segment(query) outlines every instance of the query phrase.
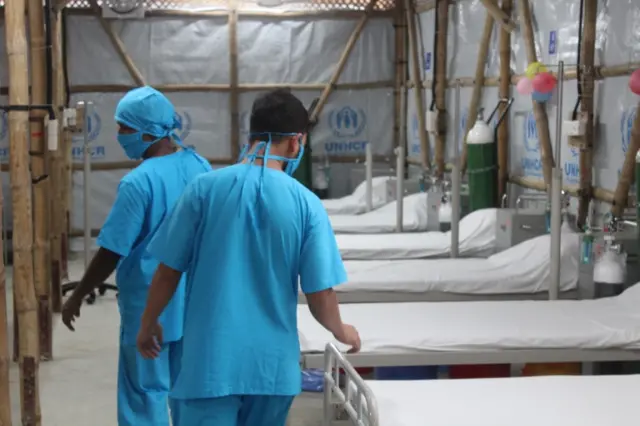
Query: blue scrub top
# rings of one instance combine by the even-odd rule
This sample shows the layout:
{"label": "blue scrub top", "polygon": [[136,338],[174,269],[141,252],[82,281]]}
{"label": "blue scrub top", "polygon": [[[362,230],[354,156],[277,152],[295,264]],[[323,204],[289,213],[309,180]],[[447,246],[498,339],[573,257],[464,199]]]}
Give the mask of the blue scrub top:
{"label": "blue scrub top", "polygon": [[297,328],[298,281],[304,293],[312,293],[331,288],[346,281],[346,273],[327,214],[320,200],[297,181],[283,172],[245,164],[237,164],[199,177],[189,186],[168,220],[164,222],[147,249],[161,262],[174,269],[187,272],[186,297],[182,365],[171,395],[177,399],[211,398],[232,395],[296,395],[301,391],[300,352]]}
{"label": "blue scrub top", "polygon": [[[156,233],[162,221],[168,216],[189,183],[197,176],[212,170],[210,164],[191,149],[185,149],[169,155],[147,159],[123,178],[119,185],[115,202],[102,228],[97,241],[98,245],[122,256],[116,268],[116,281],[119,291],[118,301],[121,315],[121,333],[122,343],[126,345],[135,345],[141,317],[146,304],[148,289],[159,262],[146,252],[148,243]],[[184,282],[179,289],[160,319],[165,341],[175,341],[181,339],[183,330]]]}

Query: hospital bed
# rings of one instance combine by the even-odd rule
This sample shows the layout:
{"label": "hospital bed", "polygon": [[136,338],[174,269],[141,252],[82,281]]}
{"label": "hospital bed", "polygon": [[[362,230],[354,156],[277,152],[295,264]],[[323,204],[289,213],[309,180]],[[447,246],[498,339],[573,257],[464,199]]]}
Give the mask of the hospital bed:
{"label": "hospital bed", "polygon": [[[487,258],[433,259],[381,261],[345,261],[348,282],[335,288],[341,302],[350,303],[486,300],[547,299],[550,281],[550,253],[551,236],[543,235],[528,240]],[[591,295],[592,280],[587,277],[579,277],[579,237],[575,232],[565,231],[561,240],[561,279],[559,288],[560,298],[579,298],[581,294],[578,284],[580,278],[584,295]],[[301,302],[305,303],[305,298],[301,297]]]}
{"label": "hospital bed", "polygon": [[[355,189],[352,194],[336,199],[321,200],[329,215],[359,215],[367,212],[366,185],[366,181],[362,181]],[[396,199],[395,194],[396,178],[392,176],[380,176],[372,179],[372,210],[375,210]]]}
{"label": "hospital bed", "polygon": [[[355,367],[475,364],[543,362],[584,362],[640,360],[640,286],[636,284],[617,297],[592,300],[520,301],[438,302],[351,304],[340,305],[343,322],[355,325],[359,331],[363,344],[360,353],[347,356]],[[331,334],[315,321],[306,305],[298,305],[298,331],[302,355],[302,363],[305,368],[323,368],[323,351],[327,343],[333,341]]]}
{"label": "hospital bed", "polygon": [[[564,426],[636,426],[640,418],[640,407],[637,403],[637,396],[640,392],[640,375],[600,376],[551,376],[490,379],[392,381],[364,381],[353,367],[333,345],[328,345],[325,354],[324,425],[395,426],[537,426],[545,425]],[[347,421],[335,421],[337,412],[346,412]]]}
{"label": "hospital bed", "polygon": [[[333,229],[336,234],[361,234],[392,233],[396,231],[397,225],[397,199],[375,210],[359,215],[330,215],[330,219]],[[429,220],[437,222],[437,214],[429,214],[428,208],[427,197],[434,196],[427,192],[420,192],[403,197],[404,208],[403,209],[403,232],[416,232],[428,230]],[[431,223],[432,228],[438,228],[440,223]]]}
{"label": "hospital bed", "polygon": [[[337,234],[336,238],[343,260],[385,260],[434,258],[450,256],[451,248],[451,232],[409,232],[407,233],[372,234]],[[487,257],[494,253],[496,248],[496,237],[497,209],[483,209],[471,213],[460,220],[459,229],[459,256],[464,257]],[[367,215],[354,216],[356,221]],[[390,220],[395,220],[392,214]]]}

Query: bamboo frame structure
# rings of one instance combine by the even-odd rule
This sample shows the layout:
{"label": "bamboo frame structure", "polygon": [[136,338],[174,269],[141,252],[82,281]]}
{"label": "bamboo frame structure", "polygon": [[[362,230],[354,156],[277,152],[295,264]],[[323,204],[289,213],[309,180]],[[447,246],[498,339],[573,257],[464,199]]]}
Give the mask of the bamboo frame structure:
{"label": "bamboo frame structure", "polygon": [[[50,272],[49,209],[51,205],[50,195],[51,195],[50,179],[46,178],[49,167],[47,167],[48,151],[46,144],[44,120],[47,115],[46,111],[32,109],[30,113],[30,137],[31,171],[33,186],[34,251],[33,249],[34,275],[34,282],[38,306],[39,332],[40,339],[39,344],[41,360],[49,360],[53,357],[52,326],[52,316],[50,300]],[[28,0],[27,5],[30,48],[31,82],[31,103],[35,105],[43,105],[47,104],[46,93],[47,87],[46,68],[46,49],[44,31],[44,9],[42,5],[42,0]]]}
{"label": "bamboo frame structure", "polygon": [[[51,264],[50,268],[51,284],[51,307],[53,313],[61,313],[62,301],[61,287],[62,283],[62,255],[63,247],[62,238],[65,233],[65,223],[66,205],[60,201],[65,199],[64,194],[64,158],[62,148],[64,132],[59,125],[58,140],[59,148],[50,152],[50,165],[51,187],[50,208],[51,212],[50,233]],[[53,83],[54,107],[59,124],[61,121],[61,112],[65,102],[66,95],[65,91],[62,46],[62,12],[60,6],[53,11],[51,18],[52,28]]]}
{"label": "bamboo frame structure", "polygon": [[[545,184],[550,188],[551,180],[551,173],[554,166],[553,152],[551,144],[548,117],[544,105],[532,100],[533,106],[533,111],[535,119],[540,147],[540,153],[543,171],[543,176]],[[535,42],[531,12],[529,0],[520,0],[520,17],[523,30],[523,35],[528,63],[532,63],[537,62],[537,56],[535,46]]]}
{"label": "bamboo frame structure", "polygon": [[481,2],[488,14],[492,16],[495,21],[501,27],[503,31],[510,33],[514,31],[516,27],[515,23],[511,20],[510,14],[507,14],[504,10],[500,8],[494,0],[481,0]]}
{"label": "bamboo frame structure", "polygon": [[[497,148],[498,170],[498,200],[507,192],[507,188],[509,160],[509,120],[504,118],[499,125],[497,131]],[[500,80],[499,95],[501,99],[509,98],[511,94],[511,70],[510,66],[511,56],[511,33],[502,29],[499,35]],[[502,0],[501,9],[507,16],[511,17],[513,4],[513,0]],[[500,115],[506,110],[507,106],[502,102],[500,105]]]}
{"label": "bamboo frame structure", "polygon": [[438,0],[436,6],[438,11],[438,15],[437,31],[435,35],[437,46],[437,59],[435,69],[435,78],[436,82],[435,91],[435,104],[438,118],[438,122],[435,145],[435,154],[436,178],[443,178],[445,171],[445,159],[446,141],[447,137],[446,102],[447,70],[448,55],[447,50],[448,33],[449,11],[449,0]]}
{"label": "bamboo frame structure", "polygon": [[324,87],[318,102],[312,113],[310,120],[313,124],[316,122],[324,107],[331,93],[340,77],[353,48],[369,19],[370,14],[373,10],[378,0],[369,0],[369,1],[361,17],[353,31],[336,65],[336,67],[329,81]]}
{"label": "bamboo frame structure", "polygon": [[393,136],[394,146],[405,146],[407,140],[400,140],[401,134],[401,126],[407,126],[401,120],[406,116],[402,113],[403,103],[403,94],[406,95],[405,89],[406,73],[406,39],[407,31],[405,22],[404,7],[404,2],[396,2],[396,7],[394,17],[395,60],[394,75],[395,79],[394,88],[394,121]]}
{"label": "bamboo frame structure", "polygon": [[40,411],[38,389],[39,352],[38,343],[38,314],[33,275],[33,231],[28,143],[28,124],[29,114],[26,108],[29,104],[28,59],[24,0],[12,0],[5,4],[5,27],[10,81],[9,104],[19,106],[26,110],[10,110],[8,114],[10,142],[9,146],[10,154],[9,160],[14,229],[13,238],[14,268],[13,279],[15,304],[19,326],[19,355],[22,422],[23,426],[40,426]]}
{"label": "bamboo frame structure", "polygon": [[228,15],[229,39],[229,53],[230,91],[229,101],[230,119],[230,151],[233,158],[238,158],[240,154],[240,138],[239,134],[240,120],[239,103],[238,80],[237,26],[238,19],[235,0]]}
{"label": "bamboo frame structure", "polygon": [[[629,144],[622,167],[620,176],[616,187],[611,210],[614,217],[621,217],[627,205],[630,187],[634,181],[636,164],[636,156],[640,147],[640,102],[638,102],[636,115],[632,126]],[[640,200],[635,201],[639,202]]]}
{"label": "bamboo frame structure", "polygon": [[481,99],[484,86],[486,65],[489,54],[489,50],[494,24],[494,19],[491,14],[487,13],[485,19],[476,65],[474,85],[467,115],[467,120],[463,136],[463,144],[461,166],[462,171],[466,171],[467,159],[467,150],[468,148],[466,140],[467,135],[475,123]]}
{"label": "bamboo frame structure", "polygon": [[[509,182],[524,188],[531,189],[543,192],[547,192],[547,185],[542,181],[520,176],[510,175],[509,178]],[[594,187],[593,192],[593,198],[604,203],[613,204],[614,200],[614,192],[602,188]],[[565,185],[562,190],[573,197],[579,197],[579,188],[576,186],[569,186]]]}
{"label": "bamboo frame structure", "polygon": [[582,79],[580,83],[582,88],[581,103],[581,116],[586,119],[586,127],[584,139],[585,146],[580,149],[579,159],[580,193],[577,216],[577,223],[580,228],[585,224],[589,211],[589,205],[591,200],[593,153],[595,127],[594,122],[594,79],[592,70],[595,64],[595,47],[598,0],[585,0],[584,7],[584,14],[583,37],[580,68],[582,72]]}
{"label": "bamboo frame structure", "polygon": [[406,18],[411,59],[411,74],[416,90],[414,90],[415,104],[418,126],[418,132],[420,143],[422,168],[425,170],[430,169],[431,163],[431,158],[429,137],[426,131],[424,102],[423,91],[419,89],[419,83],[421,79],[420,66],[420,59],[418,51],[418,41],[415,21],[416,15],[414,5],[412,0],[404,0]]}
{"label": "bamboo frame structure", "polygon": [[[10,391],[10,381],[9,370],[11,361],[10,357],[8,331],[7,293],[6,278],[6,272],[4,262],[4,244],[0,244],[0,425],[5,426],[10,426],[12,422]],[[2,189],[2,185],[0,185],[0,235],[3,235],[2,228],[4,223],[2,217],[4,210],[4,197]]]}

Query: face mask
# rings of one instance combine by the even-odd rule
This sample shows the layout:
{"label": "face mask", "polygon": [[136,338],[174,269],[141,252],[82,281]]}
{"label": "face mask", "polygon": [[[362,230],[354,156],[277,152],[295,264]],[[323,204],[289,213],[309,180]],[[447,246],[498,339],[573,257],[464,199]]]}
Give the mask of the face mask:
{"label": "face mask", "polygon": [[[268,141],[260,141],[256,144],[255,148],[251,154],[246,154],[249,150],[249,144],[245,144],[237,162],[242,162],[245,158],[248,158],[248,163],[252,165],[257,157],[263,159],[265,166],[267,160],[275,160],[283,162],[283,171],[288,175],[292,176],[298,168],[304,153],[304,146],[299,143],[299,151],[295,158],[291,158],[273,155],[268,154],[272,143],[271,140],[271,133],[269,133]],[[278,133],[273,133],[279,136],[295,136],[298,134],[292,133],[282,134]],[[264,154],[258,155],[257,153],[264,149]]]}
{"label": "face mask", "polygon": [[153,141],[148,142],[143,140],[141,132],[136,132],[134,133],[118,134],[117,139],[119,143],[125,152],[125,153],[129,159],[136,160],[142,159],[145,152],[152,144],[163,138],[159,138]]}

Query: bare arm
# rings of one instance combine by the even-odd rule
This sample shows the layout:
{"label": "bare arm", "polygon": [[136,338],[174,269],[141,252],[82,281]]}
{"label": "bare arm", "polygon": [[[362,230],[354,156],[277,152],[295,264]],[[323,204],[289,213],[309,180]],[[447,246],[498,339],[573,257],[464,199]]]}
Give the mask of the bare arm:
{"label": "bare arm", "polygon": [[97,252],[91,261],[90,264],[81,280],[71,296],[72,298],[82,300],[91,293],[94,289],[105,281],[114,271],[121,257],[119,254],[101,247]]}
{"label": "bare arm", "polygon": [[179,284],[182,272],[173,269],[161,263],[160,263],[154,275],[149,291],[146,307],[141,320],[141,328],[148,329],[155,326],[160,315],[171,300]]}
{"label": "bare arm", "polygon": [[344,327],[343,324],[340,313],[338,299],[335,291],[331,288],[325,290],[313,293],[305,294],[310,311],[315,319],[326,329],[331,332],[334,336],[340,336]]}

